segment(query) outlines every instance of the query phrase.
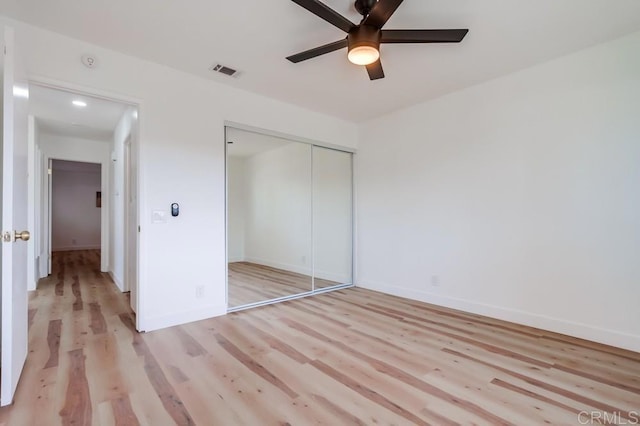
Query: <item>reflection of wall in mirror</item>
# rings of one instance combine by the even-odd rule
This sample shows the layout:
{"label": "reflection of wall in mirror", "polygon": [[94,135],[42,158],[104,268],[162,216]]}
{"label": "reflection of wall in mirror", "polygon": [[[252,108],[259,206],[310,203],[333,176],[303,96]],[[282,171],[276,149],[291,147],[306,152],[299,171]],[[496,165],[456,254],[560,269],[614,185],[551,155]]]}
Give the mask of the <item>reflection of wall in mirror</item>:
{"label": "reflection of wall in mirror", "polygon": [[352,257],[352,187],[351,154],[326,148],[314,147],[313,158],[314,260],[315,277],[341,283],[351,283]]}
{"label": "reflection of wall in mirror", "polygon": [[228,212],[228,261],[232,262],[245,261],[244,253],[245,205],[246,192],[245,187],[245,159],[241,157],[228,157],[227,164],[228,178],[227,182]]}
{"label": "reflection of wall in mirror", "polygon": [[[260,153],[247,158],[230,158],[228,174],[229,178],[229,261],[242,260],[309,275],[311,274],[311,157],[309,144],[291,143],[280,148]],[[237,196],[240,192],[244,196]]]}

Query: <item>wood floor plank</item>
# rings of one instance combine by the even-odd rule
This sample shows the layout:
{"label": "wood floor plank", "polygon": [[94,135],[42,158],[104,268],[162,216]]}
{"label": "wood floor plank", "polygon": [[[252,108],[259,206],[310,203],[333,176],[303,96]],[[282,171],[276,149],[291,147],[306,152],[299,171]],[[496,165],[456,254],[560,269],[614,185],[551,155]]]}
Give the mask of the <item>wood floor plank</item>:
{"label": "wood floor plank", "polygon": [[69,379],[64,406],[60,413],[63,425],[85,425],[91,423],[92,415],[92,407],[85,367],[85,356],[82,349],[78,349],[69,352],[70,364]]}
{"label": "wood floor plank", "polygon": [[131,406],[131,403],[127,395],[110,401],[113,410],[113,414],[116,426],[136,426],[140,424]]}
{"label": "wood floor plank", "polygon": [[62,325],[62,321],[58,319],[59,320],[50,320],[49,325],[47,339],[49,350],[49,358],[44,367],[45,368],[57,367],[58,365],[60,346],[60,342]]}
{"label": "wood floor plank", "polygon": [[72,286],[72,292],[76,299],[73,305],[73,309],[74,311],[78,311],[83,309],[83,304],[82,293],[80,288],[80,284],[78,275],[75,275],[71,278],[73,279]]}
{"label": "wood floor plank", "polygon": [[184,349],[187,354],[192,357],[208,354],[202,345],[195,340],[185,329],[181,328],[173,328],[173,332],[175,333]]}
{"label": "wood floor plank", "polygon": [[374,402],[378,405],[403,417],[416,425],[428,425],[428,423],[414,414],[408,411],[379,394],[374,390],[361,385],[344,374],[336,370],[319,360],[315,360],[310,363],[316,368],[332,378]]}
{"label": "wood floor plank", "polygon": [[286,384],[258,362],[253,359],[243,352],[235,345],[225,337],[216,332],[215,337],[219,345],[224,348],[227,352],[243,364],[250,370],[280,390],[291,398],[295,398],[299,395]]}
{"label": "wood floor plank", "polygon": [[106,332],[106,324],[105,319],[102,313],[100,304],[97,302],[92,302],[89,304],[90,308],[91,323],[90,327],[94,335],[95,334],[102,334]]}
{"label": "wood floor plank", "polygon": [[[235,307],[311,291],[313,287],[311,276],[248,262],[230,262],[228,266],[228,272],[229,306]],[[342,284],[333,281],[315,278],[315,289],[331,287]]]}
{"label": "wood floor plank", "polygon": [[[96,425],[245,424],[285,425],[324,424],[386,425],[421,424],[577,424],[580,411],[615,413],[622,422],[634,421],[640,393],[640,354],[528,327],[362,289],[351,288],[142,334],[137,333],[128,295],[120,293],[108,274],[100,272],[99,250],[54,252],[52,275],[39,281],[37,290],[29,294],[29,356],[12,406],[0,408],[0,425],[33,425],[92,424]],[[237,297],[254,297],[257,291],[270,296],[283,289],[292,290],[301,277],[272,268],[254,268],[246,264],[241,272],[248,281],[238,287]]]}
{"label": "wood floor plank", "polygon": [[584,403],[597,409],[612,413],[617,413],[625,419],[629,420],[634,417],[634,414],[629,411],[616,407],[568,390],[539,380],[528,376],[505,369],[497,365],[491,364],[477,359],[461,353],[455,353],[455,355],[472,360],[482,365],[490,367],[535,386],[547,390],[576,401]]}
{"label": "wood floor plank", "polygon": [[177,424],[184,425],[193,425],[195,424],[189,413],[185,408],[183,403],[176,394],[174,389],[167,379],[155,356],[149,349],[144,340],[135,330],[131,316],[122,314],[120,318],[131,331],[133,338],[132,344],[137,353],[144,358],[144,370],[159,399],[162,403],[165,409]]}

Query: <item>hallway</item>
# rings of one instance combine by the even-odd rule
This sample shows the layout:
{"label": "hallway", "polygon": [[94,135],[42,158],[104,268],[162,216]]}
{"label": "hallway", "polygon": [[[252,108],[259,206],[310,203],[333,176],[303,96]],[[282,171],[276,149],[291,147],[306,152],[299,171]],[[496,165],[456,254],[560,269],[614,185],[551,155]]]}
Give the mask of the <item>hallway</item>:
{"label": "hallway", "polygon": [[[29,296],[29,353],[16,394],[14,406],[0,408],[0,424],[20,425],[51,424],[88,424],[113,417],[122,421],[133,417],[127,384],[124,379],[129,373],[120,368],[138,361],[135,352],[131,350],[131,330],[134,320],[127,296],[119,292],[108,275],[99,271],[100,250],[53,252],[52,274],[39,282],[38,289]],[[137,424],[126,421],[118,424]]]}

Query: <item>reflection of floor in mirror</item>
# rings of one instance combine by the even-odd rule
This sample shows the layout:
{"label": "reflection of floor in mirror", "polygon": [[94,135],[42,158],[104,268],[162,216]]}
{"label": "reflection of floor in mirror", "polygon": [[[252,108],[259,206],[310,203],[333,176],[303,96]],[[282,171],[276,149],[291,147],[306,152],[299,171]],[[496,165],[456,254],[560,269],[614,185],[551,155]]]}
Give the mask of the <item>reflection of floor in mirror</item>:
{"label": "reflection of floor in mirror", "polygon": [[[233,307],[296,294],[311,291],[311,276],[248,262],[233,262],[228,265],[229,280],[228,278],[229,306]],[[334,286],[341,283],[315,278],[315,289]]]}

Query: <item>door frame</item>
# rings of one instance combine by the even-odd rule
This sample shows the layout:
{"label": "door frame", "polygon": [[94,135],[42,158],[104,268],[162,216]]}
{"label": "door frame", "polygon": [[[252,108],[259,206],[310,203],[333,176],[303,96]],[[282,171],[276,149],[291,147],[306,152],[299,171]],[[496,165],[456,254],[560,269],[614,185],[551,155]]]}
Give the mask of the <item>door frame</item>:
{"label": "door frame", "polygon": [[[69,155],[65,156],[60,155],[52,156],[48,154],[43,154],[44,162],[47,167],[41,171],[47,175],[47,191],[45,195],[47,199],[46,206],[42,207],[47,209],[47,224],[43,227],[46,231],[45,235],[45,239],[47,246],[47,261],[50,275],[52,267],[51,263],[53,223],[52,220],[53,194],[52,190],[55,177],[53,171],[53,161],[58,160],[94,164],[100,164],[100,175],[101,179],[100,186],[100,191],[104,194],[109,194],[110,189],[108,180],[109,176],[108,168],[109,164],[109,160],[98,161],[88,158],[84,158],[80,156]],[[109,227],[110,209],[110,203],[107,196],[102,202],[100,218],[101,238],[101,251],[108,251],[109,247],[108,243],[110,231]],[[109,258],[101,255],[101,272],[106,272],[109,263],[104,261]]]}
{"label": "door frame", "polygon": [[[136,124],[131,131],[131,149],[135,163],[133,179],[135,183],[136,201],[130,216],[126,210],[124,217],[133,216],[139,225],[144,209],[139,200],[143,199],[142,155],[143,150],[139,142],[143,124],[144,103],[141,99],[120,94],[49,78],[39,75],[30,75],[29,84],[107,100],[131,106],[137,111]],[[140,226],[135,238],[128,238],[124,235],[124,243],[132,245],[123,249],[122,257],[127,253],[136,253],[136,264],[134,280],[133,284],[136,288],[136,327],[137,331],[141,329],[140,313],[144,308],[144,270],[141,266],[144,262],[144,253],[141,247],[144,243],[141,235],[142,231]],[[108,191],[112,191],[109,184],[111,179],[109,162],[102,164],[103,189],[106,183]],[[107,257],[106,268],[110,268],[112,261]],[[106,225],[108,226],[111,215],[109,210],[106,220]],[[88,161],[80,159],[69,158],[70,161]],[[125,262],[124,278],[127,282],[126,266]],[[105,169],[107,174],[107,181],[104,182]],[[47,157],[42,163],[48,165]],[[35,205],[30,205],[28,209],[34,209]],[[124,172],[131,174],[131,169]],[[35,263],[35,258],[28,261]],[[51,251],[49,235],[49,252]],[[50,205],[50,197],[46,204]],[[128,203],[125,203],[125,208],[128,208]],[[105,199],[110,197],[103,197],[103,204]],[[110,234],[111,230],[108,231],[107,238]],[[48,173],[47,168],[43,172]]]}

